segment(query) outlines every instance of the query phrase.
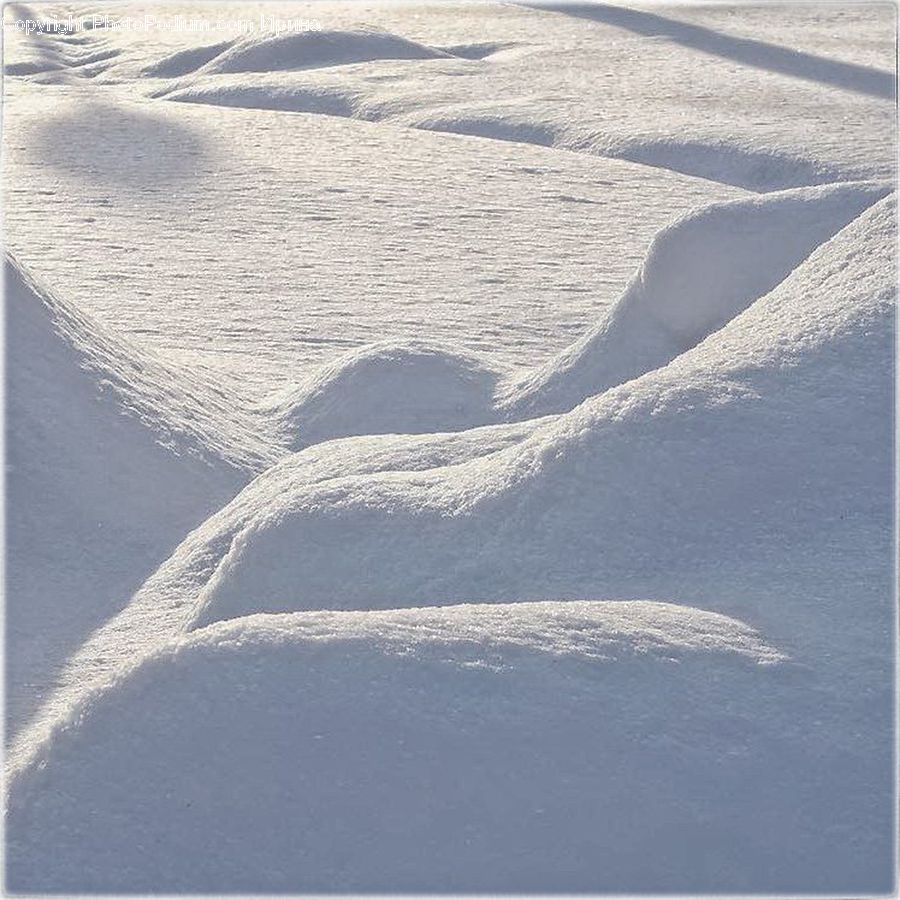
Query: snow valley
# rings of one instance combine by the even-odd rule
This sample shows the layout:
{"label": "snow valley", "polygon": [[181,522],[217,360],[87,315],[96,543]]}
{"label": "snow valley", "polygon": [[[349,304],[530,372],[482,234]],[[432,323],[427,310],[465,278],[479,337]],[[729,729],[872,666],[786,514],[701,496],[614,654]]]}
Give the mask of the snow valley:
{"label": "snow valley", "polygon": [[4,6],[4,278],[6,426],[6,890],[18,893],[480,893],[887,894],[895,887],[894,696],[894,389],[896,277],[894,8],[883,4],[671,5],[314,2]]}

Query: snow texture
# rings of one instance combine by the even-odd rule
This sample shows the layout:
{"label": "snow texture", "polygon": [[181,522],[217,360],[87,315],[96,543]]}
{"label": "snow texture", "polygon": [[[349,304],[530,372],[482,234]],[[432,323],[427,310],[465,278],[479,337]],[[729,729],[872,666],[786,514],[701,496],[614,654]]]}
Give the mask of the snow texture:
{"label": "snow texture", "polygon": [[[77,28],[27,35],[12,21],[72,12],[63,6],[4,6],[5,435],[7,451],[5,889],[19,893],[646,892],[867,896],[895,889],[895,664],[896,10],[883,4],[620,6],[598,3],[360,4],[187,4],[172,11],[232,22],[213,30]],[[321,29],[248,33],[234,21],[320,19]],[[139,17],[162,9],[128,2],[108,10]]]}

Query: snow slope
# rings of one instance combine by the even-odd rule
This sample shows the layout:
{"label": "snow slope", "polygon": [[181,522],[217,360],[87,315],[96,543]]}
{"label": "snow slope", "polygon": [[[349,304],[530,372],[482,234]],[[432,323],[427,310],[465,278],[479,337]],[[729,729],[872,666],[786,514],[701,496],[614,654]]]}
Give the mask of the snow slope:
{"label": "snow slope", "polygon": [[[753,888],[881,883],[857,864],[836,878],[825,849],[836,835],[834,795],[819,794],[813,767],[797,774],[793,760],[813,749],[823,733],[795,703],[808,677],[778,678],[785,658],[743,625],[722,616],[660,604],[550,603],[259,617],[205,630],[156,654],[82,706],[44,749],[43,759],[15,782],[11,801],[9,886],[41,890],[238,891],[572,890]],[[684,846],[706,842],[704,861],[689,873],[680,856]],[[849,786],[857,785],[867,773],[848,772]],[[716,799],[722,791],[732,799],[726,811]]]}
{"label": "snow slope", "polygon": [[[664,367],[583,403],[570,414],[444,436],[366,437],[324,443],[277,463],[189,537],[131,603],[75,660],[49,716],[15,748],[11,788],[12,877],[43,887],[88,884],[93,890],[160,886],[159,859],[171,856],[173,841],[195,847],[202,869],[169,866],[165,888],[883,891],[891,880],[891,456],[890,451],[895,274],[893,197],[880,201],[820,247],[777,287],[716,333]],[[577,599],[591,596],[656,597],[757,623],[779,651],[748,649],[773,663],[780,653],[796,665],[793,676],[748,676],[703,654],[721,644],[700,612],[652,609],[656,649],[639,663],[624,664],[608,635],[618,631],[631,649],[646,645],[642,619],[603,605],[574,648],[566,621],[586,612]],[[477,603],[476,606],[388,613],[288,613],[274,618],[242,618],[259,611]],[[444,817],[428,804],[454,796],[450,786],[466,776],[474,787],[464,809]],[[65,831],[84,814],[80,796],[100,797],[90,839],[65,839]],[[523,803],[546,812],[554,796],[562,806],[532,835]],[[437,623],[453,623],[423,671],[421,642],[429,643]],[[374,829],[367,816],[388,806],[399,811],[391,830]],[[565,646],[574,651],[567,662],[533,663],[530,657]],[[439,721],[471,735],[470,754],[447,738]],[[392,780],[393,748],[411,747],[409,763]],[[627,810],[627,821],[597,830],[605,809]],[[434,788],[381,790],[415,774]],[[500,707],[484,705],[496,678],[507,678]],[[651,833],[658,852],[649,866],[636,835]],[[288,752],[337,734],[324,754]],[[226,848],[265,833],[249,858]],[[229,821],[230,844],[202,825]],[[348,856],[340,848],[366,845],[379,833],[371,853]],[[597,656],[618,659],[599,683]],[[465,840],[489,821],[492,841]],[[164,644],[185,627],[192,628],[178,650]],[[693,648],[673,671],[664,657]],[[123,681],[122,663],[148,659]],[[743,626],[722,625],[737,648]],[[119,772],[97,795],[100,771]],[[560,797],[584,797],[581,814]],[[571,756],[571,747],[596,747],[596,754]],[[527,603],[556,595],[566,602]]]}
{"label": "snow slope", "polygon": [[[813,548],[830,529],[846,529],[839,515],[859,516],[862,526],[889,528],[892,326],[894,289],[892,201],[882,201],[821,247],[783,283],[714,335],[664,368],[602,394],[539,430],[524,444],[464,465],[418,473],[339,478],[311,487],[268,479],[247,489],[233,502],[231,544],[202,595],[197,624],[249,613],[321,608],[337,602],[347,607],[396,605],[398,598],[492,599],[605,591],[618,595],[645,573],[685,574],[732,557]],[[243,521],[240,512],[259,489],[267,494],[260,511]]]}
{"label": "snow slope", "polygon": [[491,368],[489,360],[432,345],[380,342],[342,355],[298,387],[282,392],[266,409],[276,421],[287,445],[295,449],[327,439],[357,434],[453,431],[468,427],[568,411],[583,400],[666,364],[717,330],[784,279],[813,250],[890,190],[889,186],[870,183],[850,183],[772,193],[760,198],[736,200],[693,210],[657,233],[640,267],[621,296],[587,334],[542,366],[505,373]]}
{"label": "snow slope", "polygon": [[[894,667],[896,648],[893,487],[896,206],[895,10],[882,4],[661,6],[590,4],[242,3],[169,6],[174,15],[318,18],[323,30],[273,37],[228,26],[214,30],[102,28],[28,37],[9,29],[10,18],[94,11],[52,4],[4,6],[3,218],[7,246],[8,644],[6,888],[20,892],[473,892],[890,893],[895,879]],[[107,9],[137,18],[163,9],[123,2]]]}
{"label": "snow slope", "polygon": [[[722,616],[658,603],[542,603],[254,617],[202,630],[154,655],[76,709],[31,768],[14,782],[10,805],[7,885],[14,890],[265,892],[356,891],[728,891],[885,890],[885,865],[872,869],[873,834],[862,829],[851,854],[832,851],[846,841],[846,796],[866,791],[877,770],[835,726],[828,710],[809,706],[814,679],[744,625]],[[841,762],[842,785],[823,791],[822,772]]]}
{"label": "snow slope", "polygon": [[[210,47],[244,40],[228,30],[194,34],[160,29],[149,34],[112,30],[9,43],[10,62],[44,50],[62,53],[65,69],[7,78],[4,151],[12,189],[5,195],[8,230],[18,254],[84,309],[176,363],[207,366],[236,390],[261,400],[307,378],[313,367],[366,343],[425,339],[491,355],[493,365],[544,363],[596,322],[623,290],[655,232],[692,208],[760,192],[825,182],[894,177],[894,103],[831,76],[866,70],[889,80],[894,66],[894,18],[889,6],[862,4],[811,10],[798,3],[778,7],[778,25],[759,7],[669,7],[651,12],[652,34],[625,27],[606,6],[606,21],[564,11],[485,3],[460,11],[446,5],[317,3],[264,6],[266,14],[319,19],[328,35],[359,34],[372,25],[401,40],[455,54],[449,59],[383,59],[295,70],[146,76],[143,71],[180,53],[192,68]],[[150,99],[183,90],[245,96],[247,109]],[[677,40],[681,20],[706,21],[704,36],[716,54]],[[258,6],[207,6],[209,16],[258,18]],[[755,65],[732,55],[746,36],[755,37]],[[784,70],[784,50],[795,51],[799,74]],[[119,276],[113,285],[101,276],[113,259]],[[285,116],[290,95],[308,112]],[[74,273],[72,286],[53,282],[62,270]],[[142,16],[146,8],[130,3],[121,14]],[[118,54],[83,66],[80,56]],[[354,119],[322,115],[338,106]],[[219,207],[238,213],[219,224]]]}
{"label": "snow slope", "polygon": [[[618,296],[658,230],[696,206],[745,195],[742,190],[629,163],[318,115],[284,115],[276,111],[211,107],[109,95],[116,86],[41,85],[42,103],[33,103],[21,78],[4,101],[17,129],[3,132],[10,183],[5,206],[10,246],[52,286],[90,314],[178,367],[203,368],[237,395],[264,402],[345,352],[386,340],[454,345],[461,355],[488,354],[497,368],[545,361],[596,321],[600,311]],[[603,235],[587,245],[582,237],[601,228]],[[656,197],[651,207],[640,200],[648,193]],[[235,212],[222,220],[221,207]]]}
{"label": "snow slope", "polygon": [[788,276],[813,250],[889,191],[891,187],[871,184],[842,184],[769,194],[763,198],[722,203],[693,211],[656,235],[638,272],[598,326],[553,360],[531,372],[522,373],[503,389],[500,405],[505,416],[517,418],[566,411],[585,399],[665,364],[716,331]]}
{"label": "snow slope", "polygon": [[121,662],[146,652],[184,627],[255,612],[342,606],[353,608],[395,606],[403,601],[440,603],[590,596],[661,596],[757,617],[802,641],[823,640],[834,617],[865,634],[869,619],[851,616],[860,566],[870,566],[867,545],[878,564],[865,577],[890,593],[889,513],[893,267],[891,254],[892,200],[883,200],[812,254],[788,279],[715,334],[664,367],[594,398],[566,415],[442,435],[368,437],[321,443],[276,463],[187,538],[123,611],[74,656],[37,726],[13,750],[13,759],[26,759],[47,728],[85,688],[106,682]]}
{"label": "snow slope", "polygon": [[274,452],[234,411],[229,397],[221,390],[173,370],[112,335],[34,280],[12,257],[5,258],[7,504],[7,723],[17,726],[51,685],[54,668],[98,625],[125,603],[134,589],[163,560],[183,534],[228,499],[254,474],[273,460]]}
{"label": "snow slope", "polygon": [[[893,166],[885,149],[893,142],[890,122],[894,88],[892,44],[872,26],[887,10],[861,4],[854,10],[836,9],[834,28],[857,39],[829,47],[829,55],[807,50],[808,44],[832,43],[833,35],[819,25],[813,42],[800,5],[780,6],[777,33],[756,7],[730,8],[716,28],[691,22],[691,10],[673,6],[655,10],[600,4],[520,4],[517,9],[488,9],[480,16],[455,17],[449,8],[407,16],[384,7],[379,18],[392,37],[445,45],[448,31],[469,39],[456,53],[462,60],[382,61],[377,74],[338,55],[347,65],[284,72],[279,64],[230,77],[203,69],[160,87],[157,95],[183,102],[319,113],[547,147],[636,162],[762,192],[841,180],[889,177]],[[353,45],[359,16],[350,6],[330,8],[328,40]],[[861,116],[867,123],[847,141],[840,134]],[[495,54],[466,53],[465,47],[503,48]],[[527,87],[548,71],[554,76],[534,89]],[[743,25],[755,38],[735,33]],[[379,55],[374,43],[367,56]]]}

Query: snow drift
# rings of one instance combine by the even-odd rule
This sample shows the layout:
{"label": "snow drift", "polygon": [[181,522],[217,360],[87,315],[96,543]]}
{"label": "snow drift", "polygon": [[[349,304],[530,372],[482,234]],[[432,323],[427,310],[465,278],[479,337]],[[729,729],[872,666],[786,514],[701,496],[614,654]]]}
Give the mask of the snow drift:
{"label": "snow drift", "polygon": [[369,434],[455,431],[483,424],[493,418],[492,406],[497,374],[476,357],[447,348],[415,341],[397,343],[383,342],[351,351],[317,372],[308,382],[290,391],[271,405],[269,412],[276,420],[288,446],[294,449],[338,437]]}
{"label": "snow drift", "polygon": [[530,145],[634,163],[763,193],[844,181],[862,180],[886,174],[862,165],[838,164],[801,153],[795,148],[778,149],[735,136],[715,135],[685,136],[679,128],[635,134],[584,127],[546,114],[537,114],[531,105],[479,103],[410,86],[402,74],[395,75],[405,86],[385,85],[365,75],[343,77],[340,82],[304,77],[302,71],[284,73],[237,75],[210,74],[206,67],[183,73],[193,59],[203,58],[203,54],[186,51],[150,69],[169,78],[182,73],[190,76],[157,90],[153,95],[170,101],[348,117],[371,122],[385,122],[428,131]]}
{"label": "snow drift", "polygon": [[169,78],[182,76],[197,70],[233,46],[235,40],[227,40],[213,44],[187,48],[168,55],[162,59],[146,66],[142,70],[142,74],[148,77]]}
{"label": "snow drift", "polygon": [[185,373],[176,373],[100,327],[36,281],[11,257],[5,259],[6,334],[7,536],[8,722],[17,723],[29,711],[23,704],[26,683],[44,693],[52,681],[54,667],[104,619],[119,607],[177,543],[178,538],[226,500],[274,455],[236,414],[229,396]]}
{"label": "snow drift", "polygon": [[[503,3],[466,17],[436,7],[421,15],[377,4],[364,14],[415,40],[358,28],[359,5],[329,4],[329,32],[251,38],[103,29],[7,42],[6,220],[21,256],[67,289],[61,300],[10,262],[10,745],[7,750],[7,884],[13,892],[634,891],[866,895],[891,891],[894,872],[894,489],[895,209],[873,177],[894,180],[893,13],[882,8],[778,12],[785,48],[757,40],[773,24],[769,9],[678,9],[669,17],[595,4],[548,12]],[[627,282],[654,232],[694,205],[712,203],[659,232],[637,276]],[[583,340],[548,362],[600,309],[604,319]],[[824,188],[751,198],[746,193],[828,182]],[[134,333],[137,349],[79,312]],[[161,97],[260,110],[158,103]],[[308,378],[307,363],[327,358],[331,365]],[[173,366],[139,349],[146,340]],[[492,354],[484,362],[452,341]],[[208,384],[210,370],[237,393]]]}
{"label": "snow drift", "polygon": [[423,471],[339,478],[312,485],[290,481],[290,461],[241,493],[219,521],[231,521],[230,546],[200,597],[196,625],[245,614],[329,607],[382,607],[423,595],[435,603],[457,599],[498,600],[540,596],[627,595],[664,575],[668,582],[755,559],[765,568],[789,552],[819,553],[823,543],[856,526],[873,530],[879,542],[890,526],[890,452],[894,281],[891,201],[882,201],[818,249],[780,285],[703,342],[664,367],[589,400],[570,413],[545,423],[521,444],[459,465]]}
{"label": "snow drift", "polygon": [[[44,748],[42,758],[12,784],[9,820],[8,886],[36,890],[211,892],[408,891],[785,890],[884,886],[884,873],[863,868],[872,841],[864,837],[848,867],[827,853],[841,833],[840,796],[823,788],[818,765],[796,766],[798,759],[827,761],[853,741],[822,749],[823,727],[800,701],[811,679],[785,662],[784,655],[737,621],[709,613],[656,603],[548,603],[256,617],[203,630],[149,658],[106,691],[87,699]],[[872,771],[847,768],[847,790],[860,788]]]}
{"label": "snow drift", "polygon": [[[892,886],[891,638],[891,442],[895,205],[881,201],[819,248],[781,284],[711,337],[664,367],[553,418],[442,436],[360,438],[322,444],[273,466],[196,532],[146,585],[145,611],[169,602],[195,629],[75,704],[10,783],[8,883],[12,889],[122,891],[483,891],[884,892]],[[666,596],[713,612],[655,603],[579,603],[578,596]],[[311,605],[361,610],[257,615],[222,623],[218,618]],[[424,602],[444,608],[362,611]],[[733,616],[763,626],[765,639]],[[203,595],[192,614],[190,584]],[[467,599],[516,602],[448,605]],[[522,602],[543,595],[563,602]]]}
{"label": "snow drift", "polygon": [[368,28],[351,30],[322,30],[294,31],[275,35],[263,32],[208,46],[179,51],[146,67],[142,73],[152,77],[169,78],[196,72],[201,75],[231,73],[283,71],[336,66],[384,59],[397,60],[452,58],[448,53],[384,31]]}
{"label": "snow drift", "polygon": [[664,365],[723,326],[785,278],[812,251],[890,190],[879,184],[859,183],[800,189],[708,206],[692,211],[656,235],[641,266],[622,295],[593,330],[542,367],[501,376],[484,361],[453,349],[413,342],[383,342],[346,353],[298,387],[283,393],[268,406],[288,446],[295,449],[323,440],[356,434],[449,431],[500,421],[510,421],[568,411],[586,399]]}
{"label": "snow drift", "polygon": [[602,323],[553,361],[504,388],[500,404],[506,415],[517,418],[566,411],[591,396],[665,364],[716,331],[783,280],[812,251],[890,190],[885,186],[862,183],[800,189],[700,208],[657,234],[639,271]]}

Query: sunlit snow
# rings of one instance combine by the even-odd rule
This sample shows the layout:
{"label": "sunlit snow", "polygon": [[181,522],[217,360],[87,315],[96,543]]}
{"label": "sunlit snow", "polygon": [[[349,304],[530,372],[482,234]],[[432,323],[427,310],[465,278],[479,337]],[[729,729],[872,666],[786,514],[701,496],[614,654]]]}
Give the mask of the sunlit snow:
{"label": "sunlit snow", "polygon": [[894,888],[894,716],[895,8],[885,4],[359,3],[5,5],[3,170],[6,435],[6,890],[18,893],[642,893],[887,894]]}

